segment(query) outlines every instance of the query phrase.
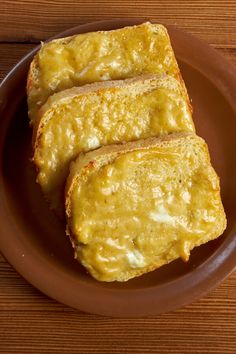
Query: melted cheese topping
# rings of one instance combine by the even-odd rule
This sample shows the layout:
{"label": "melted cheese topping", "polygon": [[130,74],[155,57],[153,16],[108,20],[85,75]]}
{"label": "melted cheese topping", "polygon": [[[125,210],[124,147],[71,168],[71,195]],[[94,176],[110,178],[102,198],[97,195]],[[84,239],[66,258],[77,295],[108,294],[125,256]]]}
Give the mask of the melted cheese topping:
{"label": "melted cheese topping", "polygon": [[76,157],[80,151],[85,151],[92,150],[103,145],[125,141],[130,141],[166,133],[181,131],[194,131],[194,127],[188,106],[184,98],[178,93],[161,87],[141,94],[133,93],[129,93],[127,89],[120,89],[104,90],[102,94],[96,93],[85,95],[75,97],[70,103],[69,110],[66,104],[58,105],[57,110],[53,112],[48,122],[44,124],[43,132],[39,137],[38,147],[34,158],[39,170],[38,180],[51,203],[54,209],[63,209],[62,191],[65,179],[68,173],[68,168],[70,161]]}
{"label": "melted cheese topping", "polygon": [[145,272],[179,257],[188,260],[191,249],[200,244],[216,236],[215,226],[217,215],[223,211],[219,193],[219,186],[217,177],[212,168],[201,152],[183,153],[184,148],[180,146],[175,151],[158,149],[153,148],[147,151],[141,150],[124,154],[109,164],[94,170],[82,185],[76,184],[71,196],[71,208],[72,214],[69,224],[75,239],[76,256],[95,278],[104,281],[127,279],[137,275],[137,271]]}
{"label": "melted cheese topping", "polygon": [[67,39],[53,41],[43,45],[36,57],[37,72],[33,74],[35,77],[32,82],[28,93],[29,117],[34,120],[38,108],[44,104],[49,96],[54,93],[74,86],[78,86],[93,82],[114,79],[122,79],[135,76],[144,73],[166,73],[173,76],[178,75],[178,68],[166,29],[160,25],[154,25],[146,23],[138,26],[128,27],[113,31],[103,32],[96,32],[77,35]]}

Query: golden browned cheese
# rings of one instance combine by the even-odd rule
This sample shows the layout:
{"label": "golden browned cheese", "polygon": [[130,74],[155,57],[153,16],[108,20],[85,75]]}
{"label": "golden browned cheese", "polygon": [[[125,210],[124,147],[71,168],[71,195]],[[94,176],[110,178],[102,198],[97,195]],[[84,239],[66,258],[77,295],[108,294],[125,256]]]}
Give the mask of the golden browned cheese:
{"label": "golden browned cheese", "polygon": [[37,179],[50,202],[53,209],[63,210],[63,189],[68,170],[69,163],[81,152],[92,150],[103,145],[126,141],[130,141],[166,133],[181,131],[195,131],[189,107],[178,81],[171,77],[158,78],[154,76],[145,80],[139,79],[126,84],[122,82],[123,87],[114,87],[69,97],[63,97],[45,111],[37,128],[35,125],[36,135],[36,147],[34,155],[34,161],[39,171]]}
{"label": "golden browned cheese", "polygon": [[56,92],[69,88],[95,82],[113,79],[122,79],[136,76],[145,73],[166,73],[175,77],[179,76],[179,69],[172,49],[167,31],[164,26],[157,24],[143,23],[145,24],[104,32],[97,32],[82,34],[62,39],[56,40],[43,44],[40,50],[35,57],[30,69],[28,80],[28,102],[30,119],[34,121],[38,110],[46,101],[49,96]]}
{"label": "golden browned cheese", "polygon": [[125,280],[154,269],[179,257],[187,262],[191,250],[197,246],[219,236],[225,228],[225,218],[220,196],[218,178],[209,162],[209,156],[202,140],[196,138],[175,146],[152,147],[148,149],[141,149],[121,154],[115,158],[108,158],[108,163],[94,159],[91,171],[87,171],[73,186],[70,197],[70,209],[69,228],[74,241],[76,256],[95,278],[102,281]]}

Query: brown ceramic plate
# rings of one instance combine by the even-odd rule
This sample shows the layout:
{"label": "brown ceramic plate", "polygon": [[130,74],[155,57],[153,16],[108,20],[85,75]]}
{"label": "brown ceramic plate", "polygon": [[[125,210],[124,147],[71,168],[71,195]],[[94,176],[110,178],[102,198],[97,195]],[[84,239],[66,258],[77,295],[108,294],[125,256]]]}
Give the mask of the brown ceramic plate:
{"label": "brown ceramic plate", "polygon": [[[194,119],[198,134],[206,140],[209,146],[213,164],[221,179],[222,197],[229,225],[223,236],[216,240],[194,250],[187,264],[179,260],[141,277],[124,283],[100,283],[91,278],[73,257],[72,248],[64,232],[64,225],[57,220],[44,201],[39,187],[35,182],[35,173],[30,162],[31,150],[31,131],[28,125],[25,91],[26,79],[29,64],[37,48],[18,63],[1,84],[0,93],[0,244],[3,254],[22,276],[44,293],[61,302],[81,310],[99,314],[115,316],[132,316],[156,314],[174,309],[191,302],[206,293],[226,277],[236,267],[236,152],[235,146],[236,128],[236,73],[232,65],[206,44],[194,37],[173,27],[168,27],[173,46],[194,107]],[[114,29],[143,22],[145,20],[115,20],[88,24],[76,27],[59,35],[59,37],[90,31]]]}

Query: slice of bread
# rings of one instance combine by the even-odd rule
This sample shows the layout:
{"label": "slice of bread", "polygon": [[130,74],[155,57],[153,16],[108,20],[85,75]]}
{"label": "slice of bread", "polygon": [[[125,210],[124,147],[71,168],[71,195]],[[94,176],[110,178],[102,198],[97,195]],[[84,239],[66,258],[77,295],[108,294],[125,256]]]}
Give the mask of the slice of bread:
{"label": "slice of bread", "polygon": [[146,23],[137,26],[127,27],[111,31],[104,31],[81,34],[70,37],[54,40],[48,43],[43,44],[40,50],[34,58],[30,66],[27,83],[27,87],[29,116],[33,125],[38,109],[45,103],[49,96],[56,92],[72,87],[100,81],[118,79],[124,79],[146,73],[166,73],[180,80],[181,84],[185,87],[174,54],[166,28],[163,25]]}
{"label": "slice of bread", "polygon": [[92,150],[103,145],[128,141],[179,131],[195,131],[191,115],[191,107],[181,84],[175,78],[165,75],[153,75],[149,74],[130,79],[91,84],[66,90],[50,97],[45,105],[40,109],[38,119],[34,127],[33,136],[34,155],[33,160],[37,167],[38,173],[37,179],[52,207],[61,215],[64,210],[64,202],[63,197],[64,183],[68,173],[69,163],[81,152]]}
{"label": "slice of bread", "polygon": [[85,154],[80,154],[77,160],[71,164],[71,171],[67,181],[66,192],[66,212],[68,224],[67,231],[75,251],[75,256],[87,269],[94,278],[101,281],[125,281],[129,279],[151,271],[180,257],[185,261],[189,259],[190,252],[193,248],[216,238],[222,234],[226,226],[226,219],[220,196],[219,180],[210,162],[207,146],[202,139],[191,133],[178,133],[158,138],[151,138],[122,145],[107,146]]}

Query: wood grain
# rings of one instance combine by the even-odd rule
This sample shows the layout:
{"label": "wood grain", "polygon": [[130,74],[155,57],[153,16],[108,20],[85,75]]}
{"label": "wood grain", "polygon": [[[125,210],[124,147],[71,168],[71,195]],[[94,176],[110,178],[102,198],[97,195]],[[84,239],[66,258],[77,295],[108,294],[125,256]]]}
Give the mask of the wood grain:
{"label": "wood grain", "polygon": [[0,295],[0,319],[1,323],[0,340],[0,353],[7,353],[113,353],[213,353],[235,353],[236,345],[236,272],[216,290],[206,297],[184,308],[172,313],[147,318],[129,319],[116,319],[87,314],[71,309],[46,297],[27,283],[0,257],[1,290]]}
{"label": "wood grain", "polygon": [[212,44],[231,48],[236,46],[236,4],[235,0],[226,1],[218,0],[209,0],[205,1],[201,0],[181,0],[177,1],[163,0],[150,0],[146,1],[140,0],[133,1],[125,0],[116,1],[104,0],[97,1],[91,0],[79,0],[75,1],[71,0],[66,1],[62,0],[1,0],[1,22],[0,41],[35,41],[44,39],[73,26],[83,23],[104,19],[117,18],[137,17],[150,18],[158,22],[169,24],[174,24],[181,28],[185,29]]}
{"label": "wood grain", "polygon": [[[0,354],[15,353],[19,354],[56,353],[149,353],[172,354],[203,353],[236,354],[236,271],[209,295],[187,307],[171,313],[147,318],[131,319],[116,319],[87,314],[71,309],[48,298],[30,285],[0,256]],[[21,42],[37,42],[65,29],[78,24],[96,20],[118,17],[151,17],[161,22],[174,24],[199,36],[213,46],[236,65],[236,1],[215,1],[211,0],[201,1],[139,1],[122,0],[118,2],[104,1],[42,1],[4,1],[0,2],[0,40],[4,42],[0,46],[0,80],[17,61],[35,46],[35,45]]]}

